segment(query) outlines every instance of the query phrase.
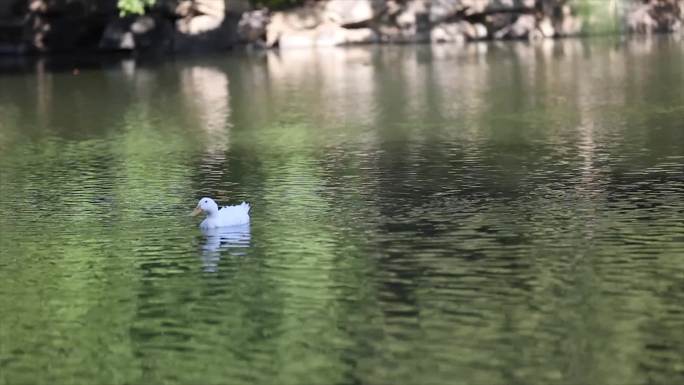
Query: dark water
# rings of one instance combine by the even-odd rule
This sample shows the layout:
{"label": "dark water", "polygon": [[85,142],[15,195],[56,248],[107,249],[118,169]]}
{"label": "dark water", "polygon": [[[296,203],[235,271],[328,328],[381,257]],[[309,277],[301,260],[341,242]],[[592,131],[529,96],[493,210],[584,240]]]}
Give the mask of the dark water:
{"label": "dark water", "polygon": [[[124,62],[68,66],[40,60],[32,68],[0,74],[0,384],[672,384],[684,382],[684,47],[678,40],[648,41],[575,40],[530,44],[366,48],[323,51],[317,56],[306,51],[173,60],[160,63]],[[202,234],[188,213],[205,194],[231,205],[246,200],[253,204],[252,225],[224,234]]]}

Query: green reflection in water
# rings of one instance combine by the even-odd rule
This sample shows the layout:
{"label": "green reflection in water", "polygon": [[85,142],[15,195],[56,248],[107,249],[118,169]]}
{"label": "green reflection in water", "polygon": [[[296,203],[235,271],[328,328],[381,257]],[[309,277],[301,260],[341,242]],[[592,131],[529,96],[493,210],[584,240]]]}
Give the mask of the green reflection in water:
{"label": "green reflection in water", "polygon": [[[34,73],[3,75],[0,107],[0,383],[355,383],[384,384],[673,383],[681,376],[683,251],[684,133],[681,129],[684,100],[683,50],[677,42],[661,39],[648,42],[564,41],[538,45],[523,44],[373,48],[287,53],[186,60],[149,66],[128,62],[82,70],[82,76],[46,71],[44,61]],[[254,219],[248,236],[239,242],[226,237],[217,243],[201,233],[187,213],[204,194],[226,203],[252,202]]]}

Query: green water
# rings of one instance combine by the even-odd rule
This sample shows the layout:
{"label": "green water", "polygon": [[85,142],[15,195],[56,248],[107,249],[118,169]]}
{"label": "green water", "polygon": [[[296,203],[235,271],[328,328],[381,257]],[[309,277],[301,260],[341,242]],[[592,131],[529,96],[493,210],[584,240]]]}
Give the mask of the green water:
{"label": "green water", "polygon": [[[646,41],[571,40],[533,44],[362,48],[323,51],[316,56],[307,51],[151,61],[89,59],[67,64],[51,58],[6,67],[0,78],[0,384],[478,384],[675,384],[684,380],[684,45],[673,39]],[[188,214],[201,196],[213,196],[226,205],[247,201],[253,205],[251,226],[219,235],[203,234]]]}

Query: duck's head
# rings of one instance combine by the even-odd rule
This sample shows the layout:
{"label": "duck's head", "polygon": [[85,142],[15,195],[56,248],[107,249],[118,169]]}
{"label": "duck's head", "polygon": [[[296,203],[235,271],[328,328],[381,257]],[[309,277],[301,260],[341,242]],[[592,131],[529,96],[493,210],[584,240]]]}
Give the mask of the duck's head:
{"label": "duck's head", "polygon": [[218,212],[218,206],[214,200],[207,197],[205,197],[200,199],[195,209],[191,213],[192,216],[195,216],[203,212],[210,214]]}

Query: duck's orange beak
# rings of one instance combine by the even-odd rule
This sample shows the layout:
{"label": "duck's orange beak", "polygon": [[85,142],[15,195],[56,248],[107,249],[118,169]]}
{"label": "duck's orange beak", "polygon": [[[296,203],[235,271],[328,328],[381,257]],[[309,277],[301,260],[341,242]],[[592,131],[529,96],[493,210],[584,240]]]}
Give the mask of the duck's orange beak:
{"label": "duck's orange beak", "polygon": [[196,216],[202,212],[203,211],[200,207],[196,207],[190,214],[190,216]]}

